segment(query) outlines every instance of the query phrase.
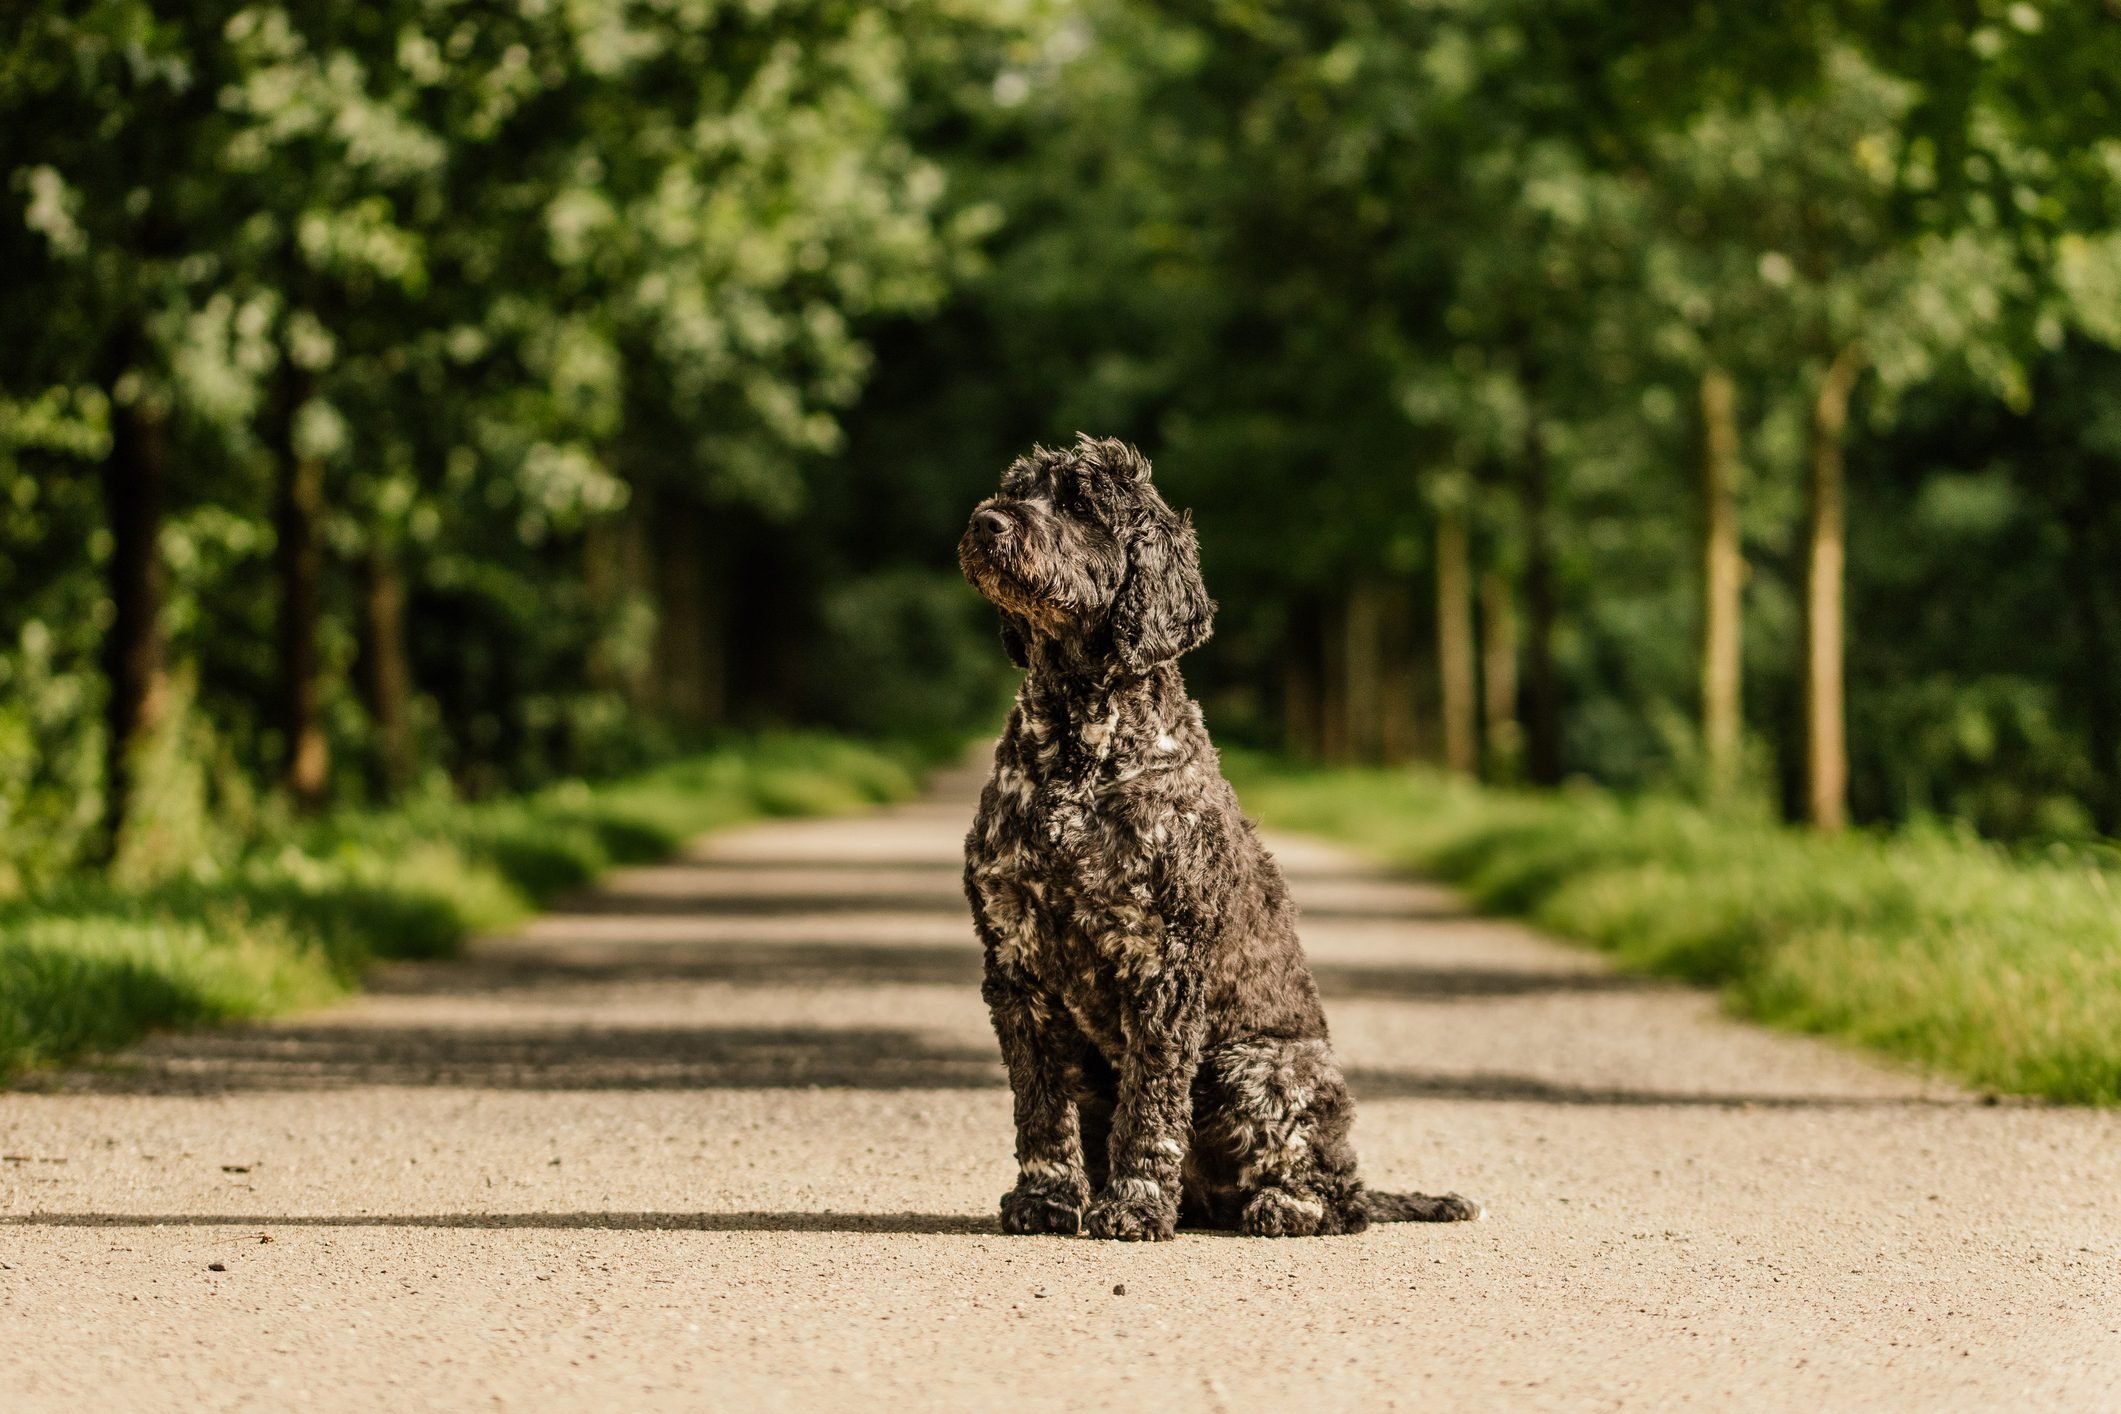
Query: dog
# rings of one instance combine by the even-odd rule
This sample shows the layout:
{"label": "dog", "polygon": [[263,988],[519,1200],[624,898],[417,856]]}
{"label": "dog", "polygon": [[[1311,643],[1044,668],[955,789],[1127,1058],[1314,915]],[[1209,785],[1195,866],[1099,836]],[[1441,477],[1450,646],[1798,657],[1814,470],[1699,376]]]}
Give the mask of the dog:
{"label": "dog", "polygon": [[964,883],[984,952],[983,990],[1013,1091],[1018,1179],[999,1209],[1004,1231],[1169,1241],[1181,1222],[1268,1237],[1356,1233],[1373,1221],[1461,1221],[1485,1215],[1467,1198],[1366,1191],[1350,1140],[1353,1102],[1331,1052],[1323,1009],[1297,937],[1296,914],[1282,873],[1240,808],[1175,660],[1209,638],[1215,609],[1203,582],[1191,519],[1174,513],[1151,484],[1149,462],[1124,442],[1083,436],[1068,450],[1037,448],[1008,467],[998,494],[978,504],[958,548],[965,578],[999,609],[1006,652],[1026,672],[967,840]]}

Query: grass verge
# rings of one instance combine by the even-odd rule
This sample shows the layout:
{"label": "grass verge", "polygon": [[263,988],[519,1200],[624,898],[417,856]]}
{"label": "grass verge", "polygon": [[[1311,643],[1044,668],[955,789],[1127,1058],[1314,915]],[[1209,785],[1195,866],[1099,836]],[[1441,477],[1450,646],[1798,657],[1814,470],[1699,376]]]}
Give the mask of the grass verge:
{"label": "grass verge", "polygon": [[1248,809],[1275,826],[1335,836],[1463,886],[1479,906],[1600,947],[1628,967],[1718,987],[1735,1012],[1787,1028],[1844,1038],[1988,1089],[2078,1103],[2121,1104],[2121,861],[2112,850],[2071,850],[2026,857],[1938,828],[1824,837],[1769,822],[1726,818],[1671,799],[1624,799],[1589,789],[1550,794],[1492,790],[1409,771],[1309,770],[1249,756],[1228,763]]}
{"label": "grass verge", "polygon": [[630,778],[602,784],[564,783],[532,795],[474,804],[435,802],[388,813],[348,814],[317,823],[273,848],[256,848],[216,876],[127,891],[87,883],[0,905],[0,1077],[128,1043],[152,1028],[260,1016],[326,1000],[355,986],[366,966],[377,959],[445,956],[472,933],[509,927],[557,892],[584,885],[615,864],[656,859],[705,831],[759,816],[831,813],[909,795],[918,780],[912,765],[880,750],[828,737],[788,733],[738,743]]}

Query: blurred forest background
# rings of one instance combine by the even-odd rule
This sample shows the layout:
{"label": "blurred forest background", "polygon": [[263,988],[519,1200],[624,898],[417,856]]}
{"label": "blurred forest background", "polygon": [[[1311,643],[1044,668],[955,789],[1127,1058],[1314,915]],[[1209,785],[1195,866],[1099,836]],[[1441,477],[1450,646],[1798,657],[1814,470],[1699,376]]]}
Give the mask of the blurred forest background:
{"label": "blurred forest background", "polygon": [[720,729],[789,721],[941,740],[996,723],[1012,677],[951,552],[967,511],[1015,452],[1085,430],[1140,442],[1170,500],[1194,508],[1221,623],[1187,671],[1220,737],[1332,762],[1421,761],[1495,780],[1591,779],[1836,825],[1944,815],[2009,840],[2121,831],[2121,8],[2111,0],[1613,4],[1584,0],[900,0],[24,1],[0,30],[0,894],[101,867],[144,881],[324,807],[500,793],[638,766]]}

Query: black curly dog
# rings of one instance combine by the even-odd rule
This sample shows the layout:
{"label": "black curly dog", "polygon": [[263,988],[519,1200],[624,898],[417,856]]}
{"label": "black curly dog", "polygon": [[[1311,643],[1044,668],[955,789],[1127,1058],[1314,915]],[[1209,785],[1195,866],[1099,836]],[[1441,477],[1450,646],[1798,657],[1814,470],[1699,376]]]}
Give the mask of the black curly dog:
{"label": "black curly dog", "polygon": [[959,550],[965,577],[1000,609],[1007,652],[1027,672],[967,841],[966,887],[985,952],[984,990],[1014,1093],[1019,1179],[1000,1205],[1005,1231],[1169,1240],[1180,1222],[1278,1237],[1359,1232],[1371,1221],[1456,1221],[1483,1215],[1463,1197],[1366,1192],[1349,1139],[1353,1102],[1332,1056],[1318,992],[1304,959],[1284,878],[1239,808],[1174,660],[1209,638],[1213,608],[1200,575],[1195,534],[1150,485],[1148,463],[1127,444],[1084,437],[1065,452],[1038,448],[1009,467],[999,494],[976,508]]}

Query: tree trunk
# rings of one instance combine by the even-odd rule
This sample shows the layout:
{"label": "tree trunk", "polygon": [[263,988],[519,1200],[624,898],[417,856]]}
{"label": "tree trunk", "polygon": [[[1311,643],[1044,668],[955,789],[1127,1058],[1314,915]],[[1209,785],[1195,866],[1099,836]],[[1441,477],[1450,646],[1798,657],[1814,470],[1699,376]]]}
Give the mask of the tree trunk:
{"label": "tree trunk", "polygon": [[585,524],[582,555],[583,587],[598,626],[585,654],[585,675],[592,688],[620,691],[624,677],[613,662],[608,646],[611,630],[621,616],[625,592],[621,538],[624,530],[619,517],[593,517]]}
{"label": "tree trunk", "polygon": [[164,696],[165,648],[162,627],[163,572],[158,543],[164,503],[168,431],[166,412],[143,396],[114,409],[111,449],[103,464],[101,480],[106,519],[112,542],[107,574],[114,615],[103,645],[108,688],[103,848],[106,861],[115,855],[132,806],[133,756],[161,713]]}
{"label": "tree trunk", "polygon": [[1320,642],[1319,759],[1326,764],[1343,765],[1351,761],[1352,749],[1349,734],[1346,598],[1342,596],[1328,599],[1323,603],[1319,617]]}
{"label": "tree trunk", "polygon": [[1520,487],[1526,556],[1525,585],[1528,614],[1527,664],[1529,675],[1528,769],[1532,782],[1544,786],[1559,785],[1563,774],[1559,685],[1553,642],[1558,613],[1549,517],[1549,487],[1543,433],[1535,411],[1528,416],[1523,471]]}
{"label": "tree trunk", "polygon": [[1386,764],[1402,764],[1416,758],[1423,748],[1424,731],[1421,707],[1421,688],[1417,647],[1415,593],[1410,582],[1395,579],[1384,582],[1380,605],[1380,684],[1379,759]]}
{"label": "tree trunk", "polygon": [[1470,776],[1477,770],[1476,687],[1476,654],[1473,618],[1473,591],[1468,528],[1463,507],[1451,506],[1439,511],[1436,536],[1436,604],[1442,738],[1444,765],[1453,773]]}
{"label": "tree trunk", "polygon": [[584,582],[599,629],[586,657],[586,676],[593,687],[619,693],[635,709],[652,709],[652,645],[639,640],[636,627],[642,615],[652,615],[655,599],[651,552],[648,542],[649,517],[642,513],[643,495],[639,492],[620,514],[592,519],[584,530]]}
{"label": "tree trunk", "polygon": [[1289,628],[1283,651],[1283,713],[1285,750],[1308,761],[1321,757],[1322,650],[1317,605],[1308,599],[1299,599],[1289,606]]}
{"label": "tree trunk", "polygon": [[727,641],[720,588],[724,568],[710,540],[706,509],[691,501],[665,493],[657,504],[659,609],[655,656],[663,712],[674,723],[697,730],[721,725],[727,714]]}
{"label": "tree trunk", "polygon": [[1482,683],[1486,775],[1489,780],[1507,780],[1515,777],[1522,745],[1518,714],[1517,634],[1515,612],[1510,582],[1501,572],[1490,569],[1480,576]]}
{"label": "tree trunk", "polygon": [[306,380],[296,377],[287,386],[275,503],[276,556],[279,585],[280,715],[284,738],[283,781],[299,810],[313,813],[325,804],[329,771],[329,747],[322,720],[322,691],[319,637],[323,559],[321,525],[324,509],[325,478],[322,460],[297,454],[294,433],[298,413],[307,396]]}
{"label": "tree trunk", "polygon": [[2112,563],[2101,542],[2099,519],[2103,508],[2094,498],[2081,508],[2069,526],[2069,572],[2081,646],[2079,661],[2083,699],[2088,715],[2088,746],[2093,768],[2091,804],[2098,829],[2107,834],[2121,834],[2121,693],[2117,693],[2113,665],[2116,646],[2106,596],[2111,575],[2101,568]]}
{"label": "tree trunk", "polygon": [[1845,490],[1844,485],[1844,442],[1849,399],[1863,365],[1857,346],[1849,345],[1836,354],[1819,383],[1813,404],[1807,482],[1803,692],[1805,720],[1807,818],[1816,829],[1834,831],[1846,826],[1848,780],[1844,677]]}
{"label": "tree trunk", "polygon": [[1742,764],[1742,588],[1745,571],[1738,519],[1738,437],[1733,379],[1720,368],[1706,370],[1700,387],[1703,433],[1702,460],[1703,539],[1701,701],[1705,782],[1712,801],[1729,801],[1736,789]]}
{"label": "tree trunk", "polygon": [[375,733],[372,769],[379,799],[394,799],[411,780],[414,767],[410,717],[411,682],[405,636],[404,588],[394,556],[378,543],[370,547],[363,566],[364,618],[361,687]]}
{"label": "tree trunk", "polygon": [[1352,586],[1347,596],[1344,620],[1344,684],[1343,707],[1346,714],[1346,737],[1350,758],[1363,763],[1377,763],[1383,757],[1384,673],[1382,646],[1382,589],[1374,579],[1362,579]]}

